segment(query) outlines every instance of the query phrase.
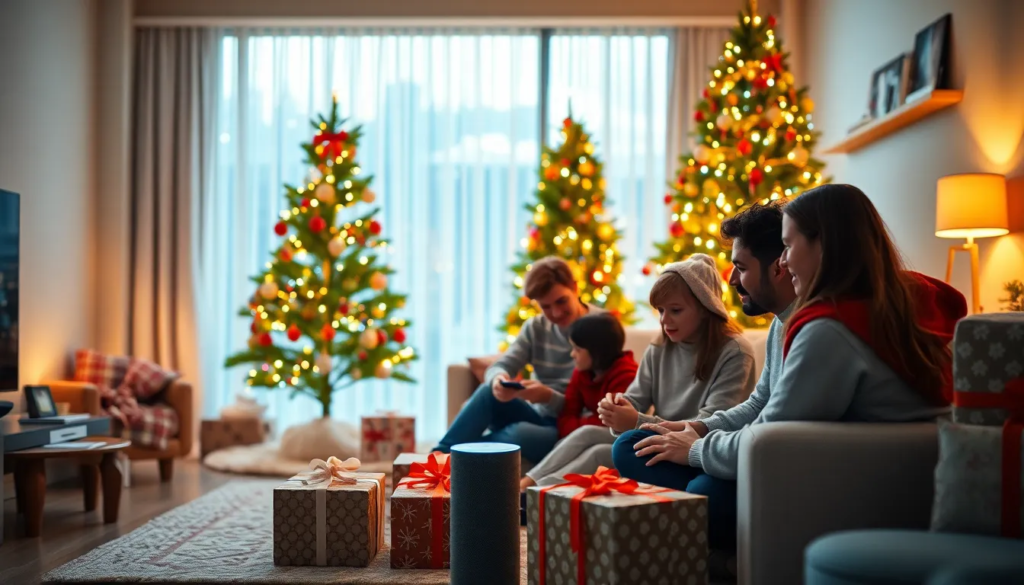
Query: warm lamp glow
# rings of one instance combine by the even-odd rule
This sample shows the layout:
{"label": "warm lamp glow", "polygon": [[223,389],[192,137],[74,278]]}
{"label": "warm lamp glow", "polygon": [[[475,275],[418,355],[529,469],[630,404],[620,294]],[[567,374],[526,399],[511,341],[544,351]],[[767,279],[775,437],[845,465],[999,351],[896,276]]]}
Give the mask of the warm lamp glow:
{"label": "warm lamp glow", "polygon": [[938,180],[937,190],[936,236],[942,238],[967,239],[1002,236],[1009,233],[1006,197],[1006,184],[1003,175],[978,173],[947,176]]}

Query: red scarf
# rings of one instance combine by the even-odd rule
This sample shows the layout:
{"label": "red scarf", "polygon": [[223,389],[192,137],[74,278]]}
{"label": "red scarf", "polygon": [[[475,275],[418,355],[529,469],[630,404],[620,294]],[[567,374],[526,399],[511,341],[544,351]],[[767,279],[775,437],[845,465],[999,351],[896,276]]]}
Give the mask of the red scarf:
{"label": "red scarf", "polygon": [[[934,388],[920,388],[915,385],[914,376],[898,361],[896,349],[885,345],[885,341],[873,339],[871,332],[872,317],[868,301],[861,299],[845,299],[828,302],[819,301],[803,307],[788,320],[783,352],[785,358],[793,341],[803,326],[817,319],[832,319],[838,321],[872,349],[900,378],[926,395],[933,395],[938,399]],[[907,271],[914,280],[915,319],[922,328],[948,345],[952,340],[956,322],[967,314],[966,299],[961,293],[946,283],[916,272]],[[952,401],[953,393],[951,356],[943,366],[942,376],[941,397],[947,403]]]}

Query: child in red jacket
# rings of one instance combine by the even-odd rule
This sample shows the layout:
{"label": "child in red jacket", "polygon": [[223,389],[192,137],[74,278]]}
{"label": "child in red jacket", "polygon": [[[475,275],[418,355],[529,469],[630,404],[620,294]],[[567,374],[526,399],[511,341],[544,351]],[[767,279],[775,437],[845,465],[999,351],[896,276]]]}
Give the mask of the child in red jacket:
{"label": "child in red jacket", "polygon": [[[608,313],[597,313],[580,318],[571,325],[568,333],[575,369],[566,388],[564,406],[557,419],[557,425],[560,439],[568,436],[581,427],[594,426],[593,432],[599,432],[611,436],[608,429],[601,423],[597,411],[597,405],[606,395],[624,392],[635,378],[638,367],[631,351],[624,351],[625,335],[623,328],[617,319]],[[576,453],[578,449],[566,449],[562,442],[555,446],[551,453],[522,479],[521,490],[536,484],[537,481],[566,466],[566,458],[577,459],[568,452]],[[585,466],[585,461],[578,461]]]}

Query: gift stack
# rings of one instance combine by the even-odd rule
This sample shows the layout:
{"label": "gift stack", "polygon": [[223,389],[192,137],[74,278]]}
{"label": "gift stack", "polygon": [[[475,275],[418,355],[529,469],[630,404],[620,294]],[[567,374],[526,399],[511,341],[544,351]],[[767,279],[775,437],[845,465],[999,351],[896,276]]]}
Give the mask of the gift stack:
{"label": "gift stack", "polygon": [[273,514],[274,564],[285,566],[335,566],[366,567],[384,546],[385,496],[385,476],[381,473],[357,473],[360,462],[353,458],[343,462],[331,456],[327,461],[315,460],[311,463],[312,471],[294,476],[284,484],[275,488],[273,494]]}
{"label": "gift stack", "polygon": [[1014,313],[973,315],[961,320],[956,327],[953,344],[954,422],[940,424],[940,459],[937,467],[932,523],[932,530],[998,535],[1021,539],[1024,522],[1024,493],[1021,480],[1022,460],[1022,432],[1024,428],[1024,314]]}
{"label": "gift stack", "polygon": [[707,583],[707,503],[705,497],[641,484],[621,478],[616,471],[601,467],[595,475],[568,474],[564,484],[540,488],[530,488],[527,495],[528,521],[528,580],[531,585],[542,585],[546,582],[576,584],[663,582],[672,583]]}
{"label": "gift stack", "polygon": [[412,462],[408,473],[399,480],[391,497],[391,567],[401,569],[449,569],[450,549],[450,484],[451,476],[449,455],[434,452],[426,457],[426,463]]}
{"label": "gift stack", "polygon": [[415,417],[400,416],[392,412],[386,412],[371,416],[364,416],[361,420],[361,446],[360,457],[363,462],[393,461],[399,454],[407,452],[415,452]]}
{"label": "gift stack", "polygon": [[212,452],[225,448],[263,443],[271,434],[270,423],[262,418],[266,407],[257,403],[255,398],[245,393],[241,393],[236,396],[236,402],[227,406],[221,410],[219,419],[202,420],[200,428],[200,450],[201,458]]}

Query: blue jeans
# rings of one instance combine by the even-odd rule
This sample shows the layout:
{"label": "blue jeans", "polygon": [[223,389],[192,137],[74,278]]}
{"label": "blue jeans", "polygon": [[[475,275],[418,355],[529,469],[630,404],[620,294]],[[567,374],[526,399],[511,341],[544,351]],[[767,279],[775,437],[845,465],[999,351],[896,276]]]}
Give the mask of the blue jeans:
{"label": "blue jeans", "polygon": [[[446,453],[456,444],[484,441],[509,443],[521,446],[521,456],[532,463],[540,462],[552,449],[559,438],[555,418],[542,416],[526,401],[519,399],[503,402],[494,397],[490,384],[484,383],[476,390],[435,449]],[[485,435],[486,430],[492,431]]]}
{"label": "blue jeans", "polygon": [[623,433],[614,443],[612,453],[614,464],[621,476],[641,482],[704,496],[708,498],[708,537],[710,549],[734,551],[736,547],[737,498],[735,481],[719,479],[708,475],[701,469],[665,461],[649,467],[645,464],[654,456],[637,457],[634,448],[636,443],[656,433],[650,431],[633,430]]}

